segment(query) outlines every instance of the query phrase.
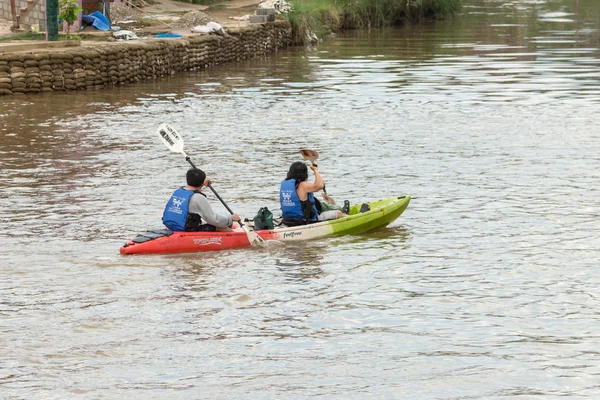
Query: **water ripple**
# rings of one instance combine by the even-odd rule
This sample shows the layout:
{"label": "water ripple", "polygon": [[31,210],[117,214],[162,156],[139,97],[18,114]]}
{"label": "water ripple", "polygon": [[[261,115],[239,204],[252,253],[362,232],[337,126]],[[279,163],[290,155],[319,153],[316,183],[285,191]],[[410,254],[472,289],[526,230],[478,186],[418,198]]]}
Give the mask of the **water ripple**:
{"label": "water ripple", "polygon": [[[593,19],[593,0],[544,1],[468,1],[459,19],[397,29],[348,33],[312,49],[292,49],[275,55],[150,83],[97,92],[1,99],[0,256],[4,271],[0,276],[0,390],[12,398],[253,398],[345,398],[499,399],[508,397],[592,399],[598,397],[599,355],[598,294],[600,156],[598,22]],[[165,150],[153,131],[160,122],[172,122],[185,137],[186,151],[213,179],[215,187],[233,209],[250,218],[263,205],[278,213],[278,183],[301,147],[317,147],[328,192],[338,200],[362,201],[411,193],[413,200],[404,215],[388,227],[358,235],[263,249],[246,249],[204,254],[121,257],[117,248],[136,233],[159,226],[163,205],[188,168],[182,157]]]}

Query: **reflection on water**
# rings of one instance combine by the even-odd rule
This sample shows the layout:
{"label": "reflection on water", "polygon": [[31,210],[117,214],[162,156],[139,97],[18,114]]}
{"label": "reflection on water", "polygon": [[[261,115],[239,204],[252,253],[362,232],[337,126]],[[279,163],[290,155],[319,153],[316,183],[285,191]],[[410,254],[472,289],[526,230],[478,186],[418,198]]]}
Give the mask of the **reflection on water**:
{"label": "reflection on water", "polygon": [[279,271],[286,277],[290,283],[301,283],[306,282],[323,277],[326,273],[320,267],[322,263],[322,259],[327,250],[327,243],[319,242],[308,245],[305,243],[292,243],[281,246],[275,251],[271,252],[268,256],[274,260],[274,264]]}
{"label": "reflection on water", "polygon": [[[600,97],[600,8],[595,0],[468,0],[461,16],[455,20],[370,32],[349,32],[312,49],[293,49],[268,57],[118,89],[0,99],[0,260],[3,266],[0,281],[0,391],[10,398],[63,398],[313,398],[319,396],[330,398],[598,398],[598,276],[600,121],[597,110]],[[331,196],[356,202],[412,194],[411,206],[392,226],[359,235],[336,237],[314,242],[201,254],[121,257],[117,248],[135,234],[159,226],[164,203],[183,180],[187,166],[182,156],[166,151],[154,131],[161,122],[171,122],[184,137],[188,155],[214,179],[214,186],[232,209],[250,218],[264,205],[278,213],[278,186],[302,147],[319,149],[321,170]],[[226,211],[208,194],[218,211]]]}

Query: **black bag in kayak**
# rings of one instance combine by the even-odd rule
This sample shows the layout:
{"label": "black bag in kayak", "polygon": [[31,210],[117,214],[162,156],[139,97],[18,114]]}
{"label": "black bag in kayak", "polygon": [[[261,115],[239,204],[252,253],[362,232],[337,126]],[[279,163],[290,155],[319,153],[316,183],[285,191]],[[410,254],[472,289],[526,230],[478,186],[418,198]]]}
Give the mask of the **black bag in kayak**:
{"label": "black bag in kayak", "polygon": [[263,230],[271,230],[274,228],[273,219],[273,215],[271,211],[266,207],[262,207],[258,212],[254,218],[254,231]]}

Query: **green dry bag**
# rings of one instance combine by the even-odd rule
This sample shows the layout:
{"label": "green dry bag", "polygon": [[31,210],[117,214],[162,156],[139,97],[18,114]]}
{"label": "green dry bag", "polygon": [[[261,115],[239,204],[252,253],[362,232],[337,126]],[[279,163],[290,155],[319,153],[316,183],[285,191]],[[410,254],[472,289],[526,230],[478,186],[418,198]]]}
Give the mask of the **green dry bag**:
{"label": "green dry bag", "polygon": [[274,228],[273,221],[273,215],[271,211],[266,207],[262,207],[258,212],[254,218],[254,231],[263,230],[271,230]]}

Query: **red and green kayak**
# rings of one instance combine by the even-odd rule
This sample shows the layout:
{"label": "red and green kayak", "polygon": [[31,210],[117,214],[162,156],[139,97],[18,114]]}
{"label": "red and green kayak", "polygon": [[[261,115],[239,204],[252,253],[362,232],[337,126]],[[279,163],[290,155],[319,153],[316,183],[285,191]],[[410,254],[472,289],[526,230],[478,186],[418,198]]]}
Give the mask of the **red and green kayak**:
{"label": "red and green kayak", "polygon": [[[361,233],[390,224],[402,214],[410,202],[411,197],[407,195],[402,197],[393,197],[367,203],[371,210],[360,212],[362,204],[350,206],[349,216],[337,219],[305,225],[290,227],[281,226],[271,230],[261,230],[255,232],[265,240],[288,241],[298,241],[316,239],[326,237]],[[251,245],[245,232],[172,232],[164,229],[144,233],[129,241],[119,249],[121,254],[165,253],[177,253],[214,251],[242,247],[247,247]]]}

